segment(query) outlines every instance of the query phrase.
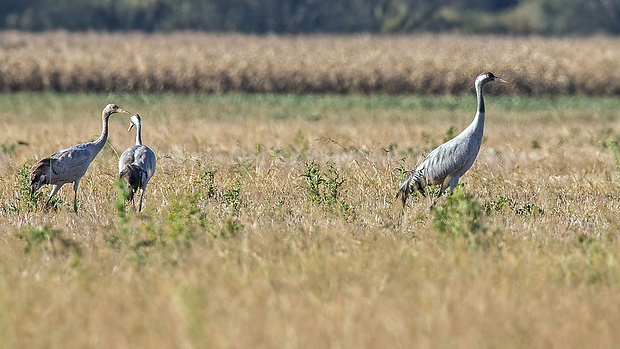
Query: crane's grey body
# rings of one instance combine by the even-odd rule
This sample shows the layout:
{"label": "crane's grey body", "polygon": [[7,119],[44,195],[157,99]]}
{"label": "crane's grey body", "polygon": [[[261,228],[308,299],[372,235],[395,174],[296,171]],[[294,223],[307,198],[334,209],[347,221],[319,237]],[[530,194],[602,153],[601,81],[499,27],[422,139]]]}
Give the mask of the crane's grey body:
{"label": "crane's grey body", "polygon": [[141,120],[139,115],[136,114],[131,117],[131,122],[128,132],[134,125],[136,128],[136,144],[123,152],[119,159],[119,177],[127,180],[132,190],[129,199],[133,201],[134,195],[136,191],[140,190],[139,211],[141,211],[144,192],[155,171],[156,165],[156,157],[152,150],[146,146],[142,145],[141,134]]}
{"label": "crane's grey body", "polygon": [[64,184],[70,183],[74,183],[74,211],[77,212],[77,192],[80,180],[86,172],[90,164],[101,150],[105,144],[108,134],[108,121],[111,114],[118,113],[130,113],[120,108],[115,104],[108,104],[102,112],[102,133],[96,141],[79,144],[59,151],[54,153],[48,157],[37,161],[32,167],[30,173],[30,192],[32,196],[40,187],[46,184],[52,184],[52,189],[50,195],[46,202],[46,206],[52,198],[59,191]]}
{"label": "crane's grey body", "polygon": [[417,190],[424,196],[424,188],[429,185],[441,185],[439,195],[442,195],[447,188],[452,192],[457,185],[459,180],[472,166],[478,154],[482,142],[485,118],[485,110],[482,86],[487,82],[495,80],[504,81],[491,73],[485,72],[478,76],[475,83],[478,105],[476,114],[471,124],[454,138],[434,149],[414,170],[409,172],[402,184],[397,195],[401,197],[404,204],[411,193]]}

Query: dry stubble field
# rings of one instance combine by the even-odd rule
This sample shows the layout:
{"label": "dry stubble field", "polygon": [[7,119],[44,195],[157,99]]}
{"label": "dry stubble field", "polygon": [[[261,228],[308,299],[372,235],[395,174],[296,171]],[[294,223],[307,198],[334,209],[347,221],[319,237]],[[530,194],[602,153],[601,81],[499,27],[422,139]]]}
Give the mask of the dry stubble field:
{"label": "dry stubble field", "polygon": [[[620,341],[619,175],[617,147],[620,103],[615,98],[507,96],[532,83],[520,75],[492,68],[513,85],[489,84],[486,89],[487,121],[481,154],[453,197],[441,199],[433,210],[428,199],[415,197],[403,211],[395,196],[404,169],[413,168],[429,150],[470,123],[476,106],[471,86],[463,96],[313,95],[225,95],[12,93],[0,94],[0,341],[4,347],[27,348],[52,347],[184,347],[611,347]],[[140,215],[124,207],[116,180],[117,156],[134,141],[126,116],[112,115],[109,142],[81,181],[78,216],[71,212],[71,188],[64,188],[53,208],[45,210],[25,192],[24,172],[35,160],[67,146],[98,137],[101,109],[110,101],[143,116],[144,140],[158,155],[158,166]],[[467,87],[481,67],[457,61],[467,72]],[[558,41],[537,39],[524,47],[554,47]],[[459,44],[440,36],[439,44],[464,46],[481,38],[462,40]],[[90,62],[66,57],[54,63]],[[47,76],[65,77],[60,69]],[[586,63],[567,60],[566,67]],[[589,70],[598,77],[604,67]],[[97,67],[99,57],[87,55]],[[377,39],[358,38],[358,44]]]}
{"label": "dry stubble field", "polygon": [[267,93],[368,93],[411,94],[461,94],[470,92],[473,77],[485,70],[496,72],[513,83],[498,93],[528,95],[555,94],[577,94],[614,96],[620,93],[620,39],[611,37],[558,38],[434,35],[396,36],[254,36],[189,33],[161,34],[111,34],[93,33],[75,34],[63,32],[32,34],[16,32],[0,32],[0,92],[27,91],[102,91],[151,92],[170,91],[188,93],[254,92]]}

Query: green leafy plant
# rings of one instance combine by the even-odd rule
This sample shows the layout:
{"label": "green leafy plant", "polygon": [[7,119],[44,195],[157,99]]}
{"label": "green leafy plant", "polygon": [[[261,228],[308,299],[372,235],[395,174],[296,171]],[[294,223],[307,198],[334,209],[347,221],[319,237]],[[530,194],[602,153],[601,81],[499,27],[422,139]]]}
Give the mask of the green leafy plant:
{"label": "green leafy plant", "polygon": [[73,239],[62,236],[62,230],[58,229],[54,229],[51,225],[47,224],[46,225],[30,226],[24,227],[18,232],[17,237],[24,242],[24,251],[28,253],[32,252],[36,249],[42,249],[57,254],[67,253],[67,252],[75,254],[76,257],[75,264],[82,253],[80,244]]}
{"label": "green leafy plant", "polygon": [[455,128],[454,126],[450,126],[446,131],[446,132],[443,138],[443,142],[446,142],[454,138],[455,134]]}
{"label": "green leafy plant", "polygon": [[441,234],[450,239],[457,239],[461,238],[465,240],[470,248],[487,247],[492,243],[492,239],[497,233],[490,230],[485,223],[483,218],[485,214],[483,206],[479,204],[477,200],[471,196],[466,194],[462,190],[456,189],[452,195],[447,195],[444,202],[440,205],[432,208],[433,225]]}
{"label": "green leafy plant", "polygon": [[190,247],[192,241],[200,232],[204,232],[208,224],[207,217],[200,208],[198,204],[198,195],[194,194],[189,194],[182,196],[176,196],[172,197],[172,203],[168,209],[168,212],[164,222],[166,230],[169,231],[169,235],[173,240],[182,242],[186,247]]}
{"label": "green leafy plant", "polygon": [[244,225],[237,219],[229,215],[224,222],[224,226],[219,235],[213,235],[216,237],[235,237],[245,229]]}
{"label": "green leafy plant", "polygon": [[128,185],[126,181],[122,180],[117,180],[116,182],[117,196],[114,202],[114,206],[116,210],[119,221],[119,227],[126,228],[127,223],[130,218],[130,213],[127,209],[127,204],[128,200],[131,195],[131,189]]}
{"label": "green leafy plant", "polygon": [[311,201],[328,210],[337,208],[350,219],[355,218],[355,211],[353,206],[349,204],[343,199],[340,198],[342,194],[342,186],[345,180],[333,166],[329,165],[327,170],[323,171],[313,162],[305,164],[305,172],[301,175],[305,180],[305,187]]}
{"label": "green leafy plant", "polygon": [[609,137],[606,141],[605,145],[609,149],[610,149],[613,159],[614,165],[615,170],[618,177],[620,180],[620,149],[618,145],[618,143],[613,137]]}
{"label": "green leafy plant", "polygon": [[10,144],[0,144],[0,151],[1,153],[10,154],[14,153],[17,147],[18,143],[14,143]]}
{"label": "green leafy plant", "polygon": [[237,181],[234,188],[228,189],[226,191],[223,195],[223,199],[230,209],[231,214],[236,215],[238,212],[241,201],[240,199],[241,187],[241,182]]}
{"label": "green leafy plant", "polygon": [[511,210],[518,215],[529,215],[534,213],[539,214],[544,214],[544,209],[537,205],[530,203],[521,203],[517,202],[511,198],[504,196],[500,194],[496,200],[485,201],[484,206],[484,212],[488,214],[494,211],[498,212],[502,211],[506,208]]}
{"label": "green leafy plant", "polygon": [[199,183],[200,192],[201,196],[205,199],[213,198],[216,195],[215,176],[216,171],[212,170],[206,170],[202,172],[199,178],[198,185]]}
{"label": "green leafy plant", "polygon": [[[28,164],[24,163],[19,169],[17,174],[18,190],[19,195],[17,204],[11,206],[11,210],[21,210],[32,211],[36,210],[40,202],[46,200],[41,190],[40,190],[33,194],[30,193],[30,168]],[[57,195],[53,197],[45,208],[57,210],[60,206],[64,202],[60,196]]]}

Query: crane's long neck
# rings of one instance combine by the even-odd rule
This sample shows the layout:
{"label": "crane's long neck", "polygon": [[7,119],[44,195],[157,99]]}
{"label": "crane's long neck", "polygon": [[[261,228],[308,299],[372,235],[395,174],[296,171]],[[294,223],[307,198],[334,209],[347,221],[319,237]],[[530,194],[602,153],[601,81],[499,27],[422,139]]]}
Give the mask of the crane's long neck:
{"label": "crane's long neck", "polygon": [[106,142],[108,137],[108,124],[109,118],[111,114],[109,113],[103,113],[102,116],[102,130],[101,134],[98,139],[93,142],[95,145],[95,150],[97,154],[101,149],[102,149]]}
{"label": "crane's long neck", "polygon": [[136,140],[136,145],[142,145],[141,132],[141,123],[138,123],[136,126],[136,135],[135,142]]}
{"label": "crane's long neck", "polygon": [[485,113],[485,107],[483,94],[482,89],[483,83],[478,83],[475,85],[477,97],[477,109],[476,114],[472,123],[471,126],[473,128],[473,132],[478,134],[482,137],[484,127]]}

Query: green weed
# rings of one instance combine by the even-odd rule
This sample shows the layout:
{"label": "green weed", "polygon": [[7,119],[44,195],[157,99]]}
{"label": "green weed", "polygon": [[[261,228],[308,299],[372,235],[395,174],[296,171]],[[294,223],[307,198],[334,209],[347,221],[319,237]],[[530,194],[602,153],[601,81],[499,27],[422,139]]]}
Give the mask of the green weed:
{"label": "green weed", "polygon": [[215,179],[215,175],[216,171],[212,170],[204,170],[200,176],[199,179],[200,195],[204,198],[202,199],[207,199],[215,197],[216,193]]}
{"label": "green weed", "polygon": [[239,207],[241,203],[240,197],[241,189],[241,182],[237,181],[234,188],[228,189],[226,191],[223,195],[223,199],[226,204],[229,208],[231,214],[234,215],[238,214]]}
{"label": "green weed", "polygon": [[613,159],[614,165],[615,170],[618,177],[620,180],[620,149],[618,145],[618,143],[613,137],[609,137],[606,141],[605,145],[609,149],[610,149]]}
{"label": "green weed", "polygon": [[455,134],[455,128],[454,126],[450,126],[446,131],[445,136],[444,134],[443,141],[444,143],[454,138]]}
{"label": "green weed", "polygon": [[304,154],[308,151],[309,147],[309,143],[307,139],[302,132],[301,129],[298,129],[295,135],[294,142],[298,149],[300,153]]}
{"label": "green weed", "polygon": [[445,196],[445,200],[440,206],[434,206],[431,210],[433,221],[433,226],[445,237],[449,240],[463,238],[469,247],[475,249],[479,247],[489,247],[492,242],[492,238],[496,235],[484,221],[484,209],[475,198],[458,189],[451,195]]}
{"label": "green weed", "polygon": [[177,196],[173,197],[173,201],[168,210],[165,220],[165,229],[169,232],[169,236],[174,240],[180,242],[187,247],[191,247],[192,240],[199,234],[206,231],[208,223],[206,214],[202,212],[198,204],[198,196],[194,194],[190,194],[182,196]]}
{"label": "green weed", "polygon": [[73,239],[62,236],[62,230],[58,229],[53,229],[49,224],[37,226],[36,227],[30,226],[23,228],[17,233],[17,238],[24,242],[24,251],[28,253],[32,252],[36,249],[41,249],[55,254],[72,253],[76,256],[75,264],[83,252],[79,243]]}
{"label": "green weed", "polygon": [[[18,192],[18,198],[17,203],[9,204],[5,205],[5,209],[12,211],[19,211],[23,210],[29,212],[36,210],[40,202],[46,200],[41,190],[31,195],[30,190],[30,166],[25,162],[19,169],[17,174]],[[58,195],[51,199],[49,203],[45,209],[50,209],[57,210],[65,201]]]}
{"label": "green weed", "polygon": [[114,202],[114,206],[116,210],[119,221],[119,226],[122,230],[126,229],[127,223],[130,217],[130,213],[127,209],[127,203],[129,198],[131,194],[131,189],[128,185],[125,180],[117,180],[116,182],[117,196]]}
{"label": "green weed", "polygon": [[305,188],[311,201],[328,210],[332,210],[337,208],[350,219],[355,218],[355,212],[354,207],[341,198],[342,194],[342,187],[345,181],[333,165],[329,165],[326,171],[322,171],[319,166],[312,162],[310,163],[305,163],[305,172],[301,175],[305,180]]}
{"label": "green weed", "polygon": [[521,203],[517,202],[511,198],[504,196],[500,194],[496,200],[491,200],[485,201],[484,206],[484,212],[488,214],[494,211],[499,212],[504,210],[504,208],[508,208],[518,215],[529,215],[534,213],[537,214],[544,214],[544,209],[540,206],[530,203]]}
{"label": "green weed", "polygon": [[10,154],[14,153],[16,149],[18,144],[17,143],[13,143],[11,144],[0,144],[0,152],[6,154]]}

